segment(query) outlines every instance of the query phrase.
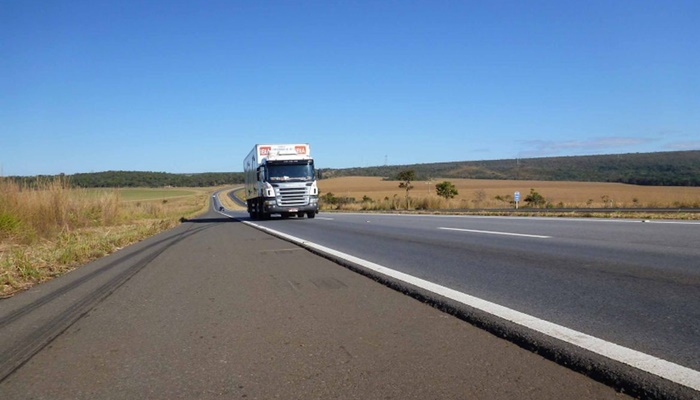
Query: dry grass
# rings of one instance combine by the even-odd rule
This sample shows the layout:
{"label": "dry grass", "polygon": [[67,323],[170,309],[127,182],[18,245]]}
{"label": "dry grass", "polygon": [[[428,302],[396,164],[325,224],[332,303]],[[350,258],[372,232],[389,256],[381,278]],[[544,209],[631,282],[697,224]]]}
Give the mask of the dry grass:
{"label": "dry grass", "polygon": [[[409,193],[413,203],[408,208],[427,209],[485,208],[505,208],[511,205],[507,202],[496,200],[496,196],[512,196],[515,191],[521,192],[521,203],[530,190],[534,189],[543,196],[551,206],[571,208],[601,208],[606,207],[627,208],[640,207],[661,208],[700,207],[700,187],[668,187],[642,186],[614,183],[491,180],[460,179],[435,179],[431,182],[419,181],[413,183],[414,187]],[[405,208],[405,190],[398,188],[398,181],[386,181],[376,177],[342,177],[318,181],[322,195],[331,192],[337,197],[353,197],[360,203],[365,195],[375,201],[367,209],[389,206],[382,209]],[[435,184],[447,180],[457,187],[459,195],[449,201],[436,197]],[[362,209],[362,204],[349,204],[343,207]]]}
{"label": "dry grass", "polygon": [[67,181],[61,178],[45,181],[39,181],[31,187],[21,186],[7,179],[0,178],[0,297],[4,297],[71,270],[87,262],[114,252],[118,249],[176,225],[180,218],[200,213],[207,207],[208,189],[191,189],[188,196],[174,192],[172,198],[162,194],[154,195],[151,191],[145,195],[142,201],[130,194],[131,201],[123,200],[121,191],[115,189],[103,190],[71,189]]}

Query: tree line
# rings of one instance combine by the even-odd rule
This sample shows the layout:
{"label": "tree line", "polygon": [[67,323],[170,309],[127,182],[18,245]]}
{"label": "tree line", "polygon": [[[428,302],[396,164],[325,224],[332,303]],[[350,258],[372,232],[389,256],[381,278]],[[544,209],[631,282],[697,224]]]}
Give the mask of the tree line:
{"label": "tree line", "polygon": [[[178,174],[158,172],[124,171],[106,171],[93,173],[79,173],[71,175],[58,175],[66,178],[71,187],[90,188],[97,188],[152,187],[209,187],[225,185],[242,184],[244,180],[243,172]],[[16,182],[25,186],[32,187],[42,180],[53,179],[57,176],[42,175],[30,177],[8,177]]]}

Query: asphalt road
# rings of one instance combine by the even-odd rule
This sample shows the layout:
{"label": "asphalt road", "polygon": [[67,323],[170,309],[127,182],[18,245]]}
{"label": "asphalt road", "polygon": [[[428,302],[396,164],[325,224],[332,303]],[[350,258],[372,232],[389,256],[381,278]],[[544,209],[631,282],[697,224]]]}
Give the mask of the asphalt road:
{"label": "asphalt road", "polygon": [[[89,264],[73,272],[8,299],[0,300],[0,399],[96,399],[248,398],[437,399],[479,398],[484,399],[589,399],[624,398],[611,388],[561,366],[308,251],[213,212]],[[312,231],[333,220],[283,221]]]}
{"label": "asphalt road", "polygon": [[[690,369],[696,384],[700,363],[700,228],[699,222],[539,218],[322,213],[313,221],[302,219],[255,221],[256,225],[268,228],[354,256],[512,309]],[[230,212],[236,218],[247,220],[246,214]]]}

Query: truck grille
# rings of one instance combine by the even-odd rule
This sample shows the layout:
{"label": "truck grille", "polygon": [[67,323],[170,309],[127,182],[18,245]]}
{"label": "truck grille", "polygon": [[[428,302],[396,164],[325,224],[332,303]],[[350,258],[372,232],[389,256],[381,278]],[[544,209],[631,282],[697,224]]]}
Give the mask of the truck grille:
{"label": "truck grille", "polygon": [[296,188],[279,188],[280,196],[279,202],[281,206],[303,206],[308,204],[308,199],[306,189],[306,187],[300,187]]}

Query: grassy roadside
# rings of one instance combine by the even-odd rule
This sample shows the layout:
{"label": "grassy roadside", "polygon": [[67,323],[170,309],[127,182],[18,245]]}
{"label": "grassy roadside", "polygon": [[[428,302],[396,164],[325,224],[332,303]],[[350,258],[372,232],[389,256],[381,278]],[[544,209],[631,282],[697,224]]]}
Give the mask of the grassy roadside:
{"label": "grassy roadside", "polygon": [[21,186],[0,177],[0,297],[7,297],[34,285],[70,271],[90,261],[107,255],[119,249],[177,225],[182,217],[188,218],[206,211],[211,188],[175,189],[133,189],[117,190],[71,189],[67,180],[61,178],[37,182],[30,187]]}

